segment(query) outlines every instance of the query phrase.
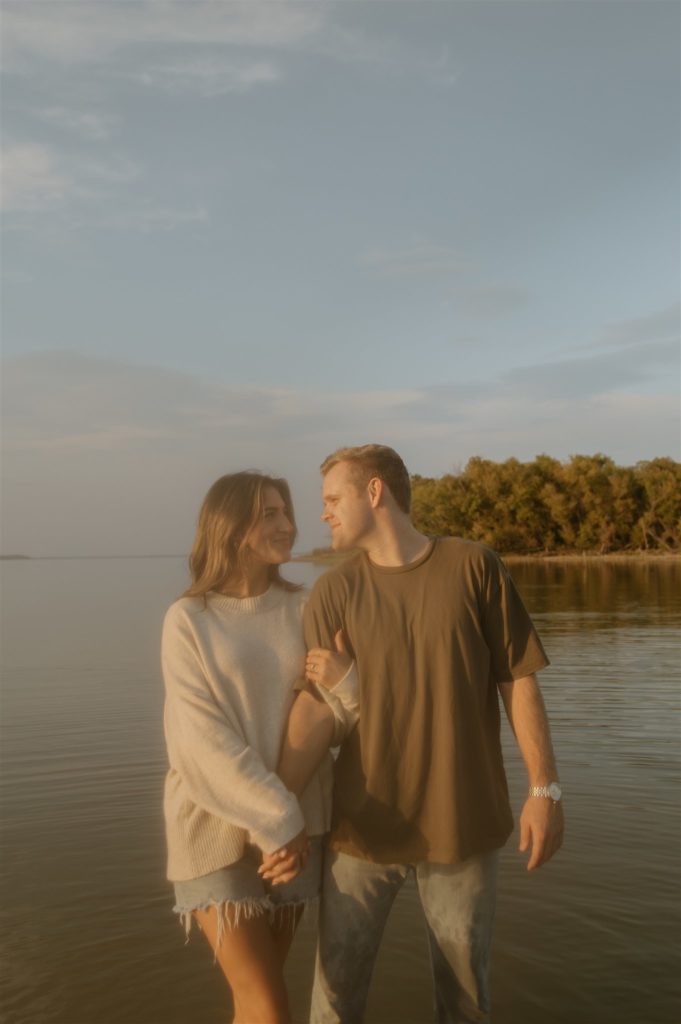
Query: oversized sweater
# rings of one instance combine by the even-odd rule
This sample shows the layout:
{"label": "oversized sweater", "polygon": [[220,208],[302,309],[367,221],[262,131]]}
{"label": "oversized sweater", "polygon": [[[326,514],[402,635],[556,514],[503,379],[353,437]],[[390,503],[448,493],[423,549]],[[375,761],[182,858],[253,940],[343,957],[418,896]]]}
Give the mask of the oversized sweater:
{"label": "oversized sweater", "polygon": [[[173,882],[198,877],[239,860],[247,843],[254,843],[267,854],[287,843],[305,827],[309,835],[325,833],[330,825],[332,760],[329,754],[298,801],[275,774],[285,725],[294,695],[294,685],[303,676],[305,651],[302,629],[302,610],[307,595],[273,585],[261,596],[239,599],[213,593],[204,598],[180,598],[166,613],[162,638],[162,664],[166,693],[164,723],[169,762],[164,795],[169,877]],[[337,720],[336,736],[356,721],[357,677],[353,668],[327,697]]]}

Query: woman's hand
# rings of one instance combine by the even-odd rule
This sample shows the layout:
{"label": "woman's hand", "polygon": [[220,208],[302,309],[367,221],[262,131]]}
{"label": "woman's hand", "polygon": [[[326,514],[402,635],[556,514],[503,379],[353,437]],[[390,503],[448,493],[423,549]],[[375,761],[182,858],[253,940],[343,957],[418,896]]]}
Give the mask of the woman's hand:
{"label": "woman's hand", "polygon": [[258,874],[265,880],[269,881],[274,885],[279,885],[290,881],[297,876],[305,866],[309,857],[310,845],[305,829],[304,829],[283,847],[268,855],[263,855],[263,860],[258,870]]}
{"label": "woman's hand", "polygon": [[339,629],[334,638],[335,650],[329,650],[321,648],[314,648],[308,651],[306,659],[305,674],[307,680],[330,689],[334,687],[347,673],[352,664],[353,660],[346,648],[343,631]]}

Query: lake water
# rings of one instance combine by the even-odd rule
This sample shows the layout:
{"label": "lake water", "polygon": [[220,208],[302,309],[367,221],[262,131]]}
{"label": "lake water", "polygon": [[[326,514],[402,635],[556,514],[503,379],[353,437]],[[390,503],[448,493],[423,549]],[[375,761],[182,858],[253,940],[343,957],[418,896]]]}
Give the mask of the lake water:
{"label": "lake water", "polygon": [[[225,984],[199,934],[186,946],[171,909],[172,895],[165,877],[161,790],[165,770],[158,640],[164,610],[186,584],[183,559],[35,560],[4,563],[2,742],[2,1021],[11,1024],[222,1024],[229,1019]],[[620,564],[517,564],[511,569],[545,642],[553,666],[541,673],[565,792],[567,841],[558,858],[535,874],[526,873],[515,833],[503,854],[493,968],[494,1024],[676,1024],[681,1018],[679,893],[681,842],[679,771],[679,623],[681,619],[680,563]],[[366,1024],[424,1024],[430,1020],[430,982],[423,927],[413,888],[407,886],[394,906],[374,978]],[[315,936],[310,922],[297,935],[287,971],[296,1021],[306,1021]],[[504,741],[515,809],[520,808],[526,783],[520,760],[507,733]],[[318,571],[310,565],[289,566],[291,577],[310,582]]]}

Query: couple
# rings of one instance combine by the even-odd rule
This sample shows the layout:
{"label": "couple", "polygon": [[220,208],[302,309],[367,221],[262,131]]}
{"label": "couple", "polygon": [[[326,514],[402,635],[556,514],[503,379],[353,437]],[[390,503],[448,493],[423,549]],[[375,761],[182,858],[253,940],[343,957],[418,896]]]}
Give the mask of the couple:
{"label": "couple", "polygon": [[[165,723],[170,766],[164,794],[171,880],[175,883],[176,907],[188,931],[193,917],[206,936],[233,992],[236,1024],[283,1024],[290,1020],[282,967],[304,905],[322,893],[318,955],[312,1001],[313,1024],[361,1023],[372,971],[389,908],[408,874],[413,871],[425,917],[435,985],[435,1020],[451,1024],[488,1019],[488,973],[498,853],[514,828],[500,748],[499,691],[526,765],[531,786],[520,819],[520,850],[530,850],[529,870],[547,861],[562,844],[563,816],[547,718],[534,673],[548,663],[538,638],[502,561],[483,545],[452,538],[427,538],[410,524],[410,476],[397,453],[382,445],[339,449],[322,463],[324,515],[336,550],[357,549],[357,553],[320,578],[309,596],[281,578],[278,567],[289,559],[296,531],[287,483],[249,472],[218,479],[203,502],[191,562],[192,585],[167,613],[163,634],[163,666],[167,697]],[[329,747],[341,746],[334,766]]]}

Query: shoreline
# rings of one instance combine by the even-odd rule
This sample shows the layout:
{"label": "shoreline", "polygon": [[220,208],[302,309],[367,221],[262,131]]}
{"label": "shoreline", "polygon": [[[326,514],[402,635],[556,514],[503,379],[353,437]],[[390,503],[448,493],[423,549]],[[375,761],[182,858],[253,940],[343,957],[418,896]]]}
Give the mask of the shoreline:
{"label": "shoreline", "polygon": [[[668,563],[681,562],[681,552],[661,552],[649,551],[615,552],[604,554],[586,552],[540,553],[527,554],[517,553],[504,553],[500,551],[496,553],[506,562],[551,563],[572,563],[579,564],[590,563],[635,562],[644,563],[663,562]],[[342,552],[329,551],[328,553],[311,553],[294,556],[290,561],[316,564],[331,565],[339,563],[354,555],[356,551]]]}

